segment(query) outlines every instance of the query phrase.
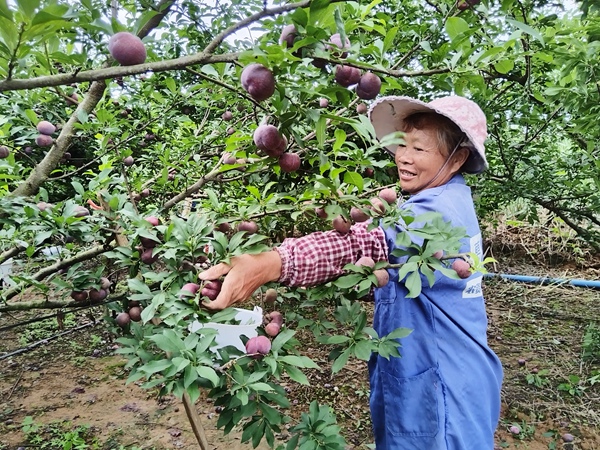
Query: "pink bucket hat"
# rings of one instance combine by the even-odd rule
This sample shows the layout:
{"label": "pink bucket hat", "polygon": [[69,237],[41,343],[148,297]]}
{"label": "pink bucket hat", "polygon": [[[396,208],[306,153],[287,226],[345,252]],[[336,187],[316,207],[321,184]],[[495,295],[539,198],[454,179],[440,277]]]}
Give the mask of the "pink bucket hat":
{"label": "pink bucket hat", "polygon": [[[373,126],[378,140],[394,132],[401,131],[403,119],[414,113],[421,112],[434,112],[442,115],[453,121],[465,134],[470,142],[464,143],[470,150],[470,155],[463,167],[464,172],[475,174],[483,172],[488,166],[485,154],[484,142],[487,136],[487,127],[485,114],[475,102],[460,96],[448,96],[436,99],[428,103],[404,96],[387,96],[379,99],[372,104],[369,111],[369,117]],[[388,146],[389,150],[394,151],[396,146]]]}

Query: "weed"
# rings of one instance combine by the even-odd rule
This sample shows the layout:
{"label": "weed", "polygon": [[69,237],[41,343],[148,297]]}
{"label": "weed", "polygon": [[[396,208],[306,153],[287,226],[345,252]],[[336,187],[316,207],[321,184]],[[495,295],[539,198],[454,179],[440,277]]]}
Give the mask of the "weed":
{"label": "weed", "polygon": [[67,421],[63,422],[56,422],[46,425],[40,425],[35,422],[31,416],[26,416],[23,421],[21,428],[26,437],[27,443],[39,450],[50,450],[59,448],[65,450],[96,450],[101,448],[98,438],[94,437],[90,427],[86,425],[81,425],[73,427],[71,423]]}
{"label": "weed", "polygon": [[549,383],[549,381],[547,378],[549,371],[548,369],[543,369],[535,373],[531,373],[526,375],[526,380],[529,385],[533,385],[539,388]]}
{"label": "weed", "polygon": [[581,396],[586,388],[582,385],[582,381],[580,377],[576,375],[569,375],[567,382],[559,384],[557,388],[560,391],[568,392],[572,396]]}
{"label": "weed", "polygon": [[584,360],[600,360],[600,326],[593,322],[592,322],[587,325],[583,338],[582,348],[583,350],[583,356],[582,354]]}

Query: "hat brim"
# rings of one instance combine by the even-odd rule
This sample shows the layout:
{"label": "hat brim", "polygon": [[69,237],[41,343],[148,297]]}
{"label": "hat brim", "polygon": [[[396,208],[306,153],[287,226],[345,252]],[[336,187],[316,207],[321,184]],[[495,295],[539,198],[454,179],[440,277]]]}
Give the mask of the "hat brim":
{"label": "hat brim", "polygon": [[[448,118],[460,128],[465,134],[469,141],[468,147],[470,151],[469,157],[463,166],[462,170],[467,173],[475,174],[483,172],[488,166],[485,156],[485,150],[476,145],[476,140],[463,127],[447,114],[424,102],[407,96],[387,96],[379,99],[372,104],[369,110],[369,117],[375,131],[377,139],[381,140],[383,137],[395,132],[402,131],[403,125],[405,118],[415,113],[424,112],[433,112]],[[391,145],[386,148],[393,153],[396,149],[396,145]]]}

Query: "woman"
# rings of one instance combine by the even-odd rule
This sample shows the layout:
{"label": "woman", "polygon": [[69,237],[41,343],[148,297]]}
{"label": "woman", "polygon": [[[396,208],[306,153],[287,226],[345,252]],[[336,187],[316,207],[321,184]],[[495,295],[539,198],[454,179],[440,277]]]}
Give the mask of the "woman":
{"label": "woman", "polygon": [[[416,298],[407,298],[408,291],[396,271],[390,270],[390,283],[375,291],[374,329],[382,336],[399,327],[412,328],[413,332],[402,340],[402,357],[386,359],[374,354],[369,363],[371,394],[370,401],[374,435],[378,450],[492,450],[494,433],[499,418],[502,371],[500,361],[487,344],[487,320],[481,286],[481,274],[472,274],[468,279],[454,280],[437,273],[433,288],[424,280],[421,294]],[[482,257],[481,235],[470,191],[461,173],[481,173],[487,166],[484,144],[487,134],[485,115],[474,102],[459,96],[445,97],[426,103],[407,97],[383,97],[372,105],[369,116],[379,139],[395,131],[404,131],[404,143],[388,149],[394,156],[402,190],[411,197],[398,207],[411,210],[415,215],[433,211],[438,212],[456,227],[465,227],[468,237],[462,242],[461,252],[473,252]],[[378,227],[368,232],[365,224],[355,224],[347,236],[334,231],[318,232],[296,239],[288,239],[271,251],[256,255],[243,255],[232,260],[230,265],[219,264],[199,275],[202,280],[211,280],[227,274],[220,295],[206,307],[217,310],[249,297],[259,286],[270,281],[278,281],[289,286],[309,286],[326,282],[342,274],[342,267],[357,260],[359,256],[370,256],[376,261],[387,259],[392,263],[403,262],[389,255],[396,246],[396,234],[405,231],[401,224],[385,229]]]}

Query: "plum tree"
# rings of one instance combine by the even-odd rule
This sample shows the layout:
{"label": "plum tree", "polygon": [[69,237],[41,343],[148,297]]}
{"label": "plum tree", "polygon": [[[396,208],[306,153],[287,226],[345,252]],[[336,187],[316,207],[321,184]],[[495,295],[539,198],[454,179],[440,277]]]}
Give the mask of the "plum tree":
{"label": "plum tree", "polygon": [[243,88],[249,93],[251,97],[260,102],[272,96],[275,91],[275,79],[272,72],[261,64],[255,63],[245,67],[241,75],[241,83]]}
{"label": "plum tree", "polygon": [[123,66],[129,66],[144,63],[147,56],[145,45],[139,37],[129,32],[118,32],[109,39],[108,49],[112,57]]}

